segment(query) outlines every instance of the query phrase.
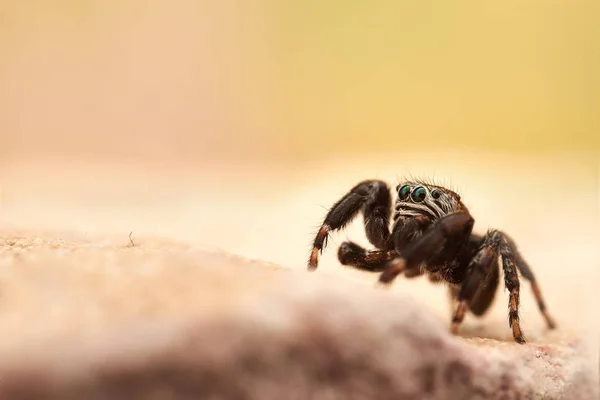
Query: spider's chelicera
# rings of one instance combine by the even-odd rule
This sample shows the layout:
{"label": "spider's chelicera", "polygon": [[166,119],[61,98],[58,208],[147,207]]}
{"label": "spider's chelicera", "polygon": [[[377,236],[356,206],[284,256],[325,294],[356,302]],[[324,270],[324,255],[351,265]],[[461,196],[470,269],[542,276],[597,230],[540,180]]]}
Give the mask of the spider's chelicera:
{"label": "spider's chelicera", "polygon": [[364,217],[366,236],[375,249],[367,250],[352,242],[343,242],[338,251],[339,262],[345,265],[372,272],[381,272],[379,282],[390,284],[400,273],[408,278],[427,274],[432,282],[448,282],[455,311],[452,319],[451,332],[456,334],[467,310],[481,317],[491,305],[499,283],[499,257],[501,261],[505,285],[509,293],[509,322],[515,342],[522,343],[526,341],[519,323],[519,305],[520,285],[518,273],[529,281],[540,310],[549,328],[554,329],[556,325],[546,308],[541,292],[531,268],[520,254],[514,242],[506,233],[493,229],[482,235],[473,233],[474,220],[458,194],[444,187],[418,181],[401,183],[396,187],[397,197],[393,210],[393,222],[390,227],[392,212],[392,195],[387,183],[377,180],[367,180],[356,185],[329,210],[315,238],[307,269],[313,270],[317,269],[319,253],[323,251],[330,233],[342,229],[362,211]]}

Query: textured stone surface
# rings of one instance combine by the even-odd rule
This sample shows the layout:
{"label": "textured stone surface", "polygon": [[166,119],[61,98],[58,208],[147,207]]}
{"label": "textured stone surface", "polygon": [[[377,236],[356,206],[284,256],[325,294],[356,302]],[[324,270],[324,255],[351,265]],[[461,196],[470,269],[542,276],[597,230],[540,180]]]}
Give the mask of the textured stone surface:
{"label": "textured stone surface", "polygon": [[125,241],[82,241],[4,232],[0,254],[1,287],[0,322],[3,338],[0,348],[0,399],[142,399],[200,398],[223,399],[367,399],[467,399],[595,399],[598,395],[597,357],[579,336],[568,336],[549,343],[533,342],[523,346],[493,339],[452,337],[447,331],[447,324],[410,296],[334,277],[326,273],[304,273],[238,257],[163,241],[148,241],[132,246]]}

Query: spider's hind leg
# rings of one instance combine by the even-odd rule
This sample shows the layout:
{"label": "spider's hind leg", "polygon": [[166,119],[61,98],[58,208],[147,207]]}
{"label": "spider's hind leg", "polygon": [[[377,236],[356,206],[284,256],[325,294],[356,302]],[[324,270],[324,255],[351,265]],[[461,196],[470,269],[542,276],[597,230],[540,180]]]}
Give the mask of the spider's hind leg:
{"label": "spider's hind leg", "polygon": [[327,214],[322,225],[316,235],[308,264],[308,270],[315,270],[318,266],[318,255],[325,247],[329,233],[342,229],[356,217],[362,209],[364,217],[366,234],[369,242],[379,249],[387,249],[389,245],[390,232],[389,225],[392,209],[392,199],[390,189],[385,182],[378,180],[368,180],[360,183],[355,186],[343,197],[334,204]]}

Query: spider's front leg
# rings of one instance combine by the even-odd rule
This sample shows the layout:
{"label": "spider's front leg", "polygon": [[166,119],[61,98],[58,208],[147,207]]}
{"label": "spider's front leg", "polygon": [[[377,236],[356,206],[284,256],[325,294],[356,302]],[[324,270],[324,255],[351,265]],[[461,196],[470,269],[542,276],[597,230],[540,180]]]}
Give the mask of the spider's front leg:
{"label": "spider's front leg", "polygon": [[[458,291],[456,298],[458,305],[457,305],[452,319],[451,330],[452,334],[457,334],[460,326],[469,307],[477,306],[477,299],[474,304],[473,302],[475,296],[481,288],[487,292],[489,290],[491,294],[495,293],[496,285],[489,285],[489,278],[494,272],[494,267],[497,272],[498,250],[498,243],[487,234],[484,240],[478,251],[469,263],[466,269],[465,277]],[[518,323],[518,315],[516,315],[516,325],[511,321],[511,326],[513,326],[513,334],[517,342],[524,343],[524,339]],[[518,280],[516,280],[516,293],[515,286],[511,285],[511,303],[515,309],[519,306]],[[485,301],[481,313],[489,306],[489,301]],[[485,282],[488,282],[489,287],[484,287]],[[483,296],[488,300],[489,296]],[[514,279],[511,274],[511,281]]]}
{"label": "spider's front leg", "polygon": [[400,256],[391,261],[386,269],[380,276],[379,282],[387,284],[391,283],[400,273],[411,274],[426,260],[444,249],[444,247],[459,246],[471,233],[473,228],[474,220],[469,213],[463,211],[447,215],[440,219],[420,237],[411,241],[403,248],[398,237],[406,236],[407,231],[414,228],[401,229],[394,232],[394,240],[396,248]]}
{"label": "spider's front leg", "polygon": [[343,242],[338,249],[338,259],[342,265],[351,266],[360,270],[372,272],[382,272],[385,268],[388,262],[395,258],[397,254],[395,250],[368,250],[352,242]]}
{"label": "spider's front leg", "polygon": [[353,187],[347,194],[334,204],[327,214],[314,240],[312,249],[308,264],[308,270],[315,270],[318,266],[318,255],[325,248],[329,233],[342,229],[356,217],[361,210],[364,216],[366,235],[370,243],[380,249],[388,249],[390,236],[389,225],[391,213],[391,193],[387,184],[379,180],[368,180],[360,183]]}

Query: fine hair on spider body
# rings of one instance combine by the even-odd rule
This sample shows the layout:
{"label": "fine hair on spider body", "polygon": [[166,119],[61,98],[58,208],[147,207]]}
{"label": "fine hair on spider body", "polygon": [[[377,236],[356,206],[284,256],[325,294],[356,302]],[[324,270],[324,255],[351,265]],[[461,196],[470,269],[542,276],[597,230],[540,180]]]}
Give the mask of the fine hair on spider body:
{"label": "fine hair on spider body", "polygon": [[412,180],[398,184],[395,189],[398,198],[393,202],[391,188],[382,180],[366,180],[357,184],[331,207],[315,237],[308,263],[308,271],[317,270],[319,255],[325,248],[329,234],[343,228],[362,212],[367,239],[376,248],[366,249],[353,242],[343,242],[338,249],[338,258],[341,264],[362,270],[379,273],[379,283],[390,284],[400,273],[409,278],[426,274],[431,281],[449,283],[451,297],[456,304],[451,325],[451,332],[456,335],[467,311],[479,317],[489,309],[497,290],[502,269],[505,286],[509,293],[509,323],[515,342],[522,344],[527,342],[519,321],[520,275],[529,282],[541,313],[550,329],[554,329],[556,324],[547,309],[538,284],[531,268],[519,252],[515,243],[507,234],[495,229],[490,229],[483,235],[473,233],[474,219],[458,194],[451,190],[426,181]]}

